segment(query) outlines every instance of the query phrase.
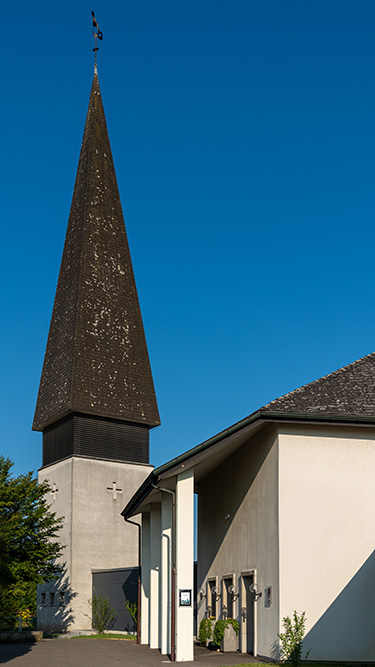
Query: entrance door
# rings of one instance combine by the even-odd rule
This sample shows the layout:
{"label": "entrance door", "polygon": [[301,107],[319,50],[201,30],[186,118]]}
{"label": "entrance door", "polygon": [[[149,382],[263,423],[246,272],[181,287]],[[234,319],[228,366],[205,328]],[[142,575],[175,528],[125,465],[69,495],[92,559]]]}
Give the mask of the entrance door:
{"label": "entrance door", "polygon": [[216,618],[217,609],[216,608],[217,597],[216,594],[217,582],[216,578],[208,580],[207,584],[207,617],[209,618],[211,617]]}
{"label": "entrance door", "polygon": [[254,583],[254,574],[247,574],[242,576],[241,593],[241,651],[244,653],[249,653],[255,656],[254,649],[255,651],[254,640],[254,599],[252,594],[249,589],[252,583]]}
{"label": "entrance door", "polygon": [[229,577],[223,577],[222,594],[222,618],[233,618],[233,592],[230,591],[230,587],[233,586],[233,574]]}

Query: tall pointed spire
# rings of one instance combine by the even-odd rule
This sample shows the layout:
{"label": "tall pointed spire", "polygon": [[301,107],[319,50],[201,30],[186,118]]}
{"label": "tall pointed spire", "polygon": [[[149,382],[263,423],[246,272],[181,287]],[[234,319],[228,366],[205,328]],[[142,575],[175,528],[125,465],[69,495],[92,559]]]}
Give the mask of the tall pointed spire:
{"label": "tall pointed spire", "polygon": [[78,413],[150,427],[158,425],[160,421],[129,249],[96,68],[94,75],[58,283],[33,425],[33,430],[42,430],[69,414]]}

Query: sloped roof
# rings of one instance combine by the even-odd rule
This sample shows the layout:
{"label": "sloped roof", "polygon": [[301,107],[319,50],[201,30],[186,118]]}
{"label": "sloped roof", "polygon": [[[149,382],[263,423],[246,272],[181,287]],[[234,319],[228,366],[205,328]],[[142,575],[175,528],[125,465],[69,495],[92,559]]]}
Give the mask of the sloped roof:
{"label": "sloped roof", "polygon": [[309,415],[352,416],[375,418],[375,352],[364,357],[327,375],[301,387],[263,406],[258,412],[262,413],[267,412],[289,414]]}
{"label": "sloped roof", "polygon": [[155,493],[155,488],[161,481],[164,486],[168,477],[194,464],[195,471],[201,462],[225,443],[234,442],[235,437],[239,446],[244,442],[238,436],[241,432],[245,435],[250,433],[250,429],[262,424],[280,420],[305,422],[316,421],[328,421],[332,423],[375,423],[375,353],[370,354],[315,381],[301,387],[269,403],[238,422],[152,471],[127,504],[122,513],[125,518],[129,518],[138,512],[143,503],[147,503],[149,494]]}
{"label": "sloped roof", "polygon": [[194,464],[194,471],[210,452],[214,453],[220,446],[234,442],[235,437],[239,447],[244,441],[237,437],[241,432],[248,437],[250,429],[263,424],[280,420],[286,421],[344,423],[375,424],[375,352],[366,356],[319,379],[301,387],[269,403],[238,422],[152,471],[127,504],[121,514],[127,519],[137,513],[143,502],[148,502],[148,497],[155,489],[159,482],[165,483],[166,478]]}
{"label": "sloped roof", "polygon": [[102,101],[97,73],[95,69],[60,271],[33,425],[33,430],[42,430],[49,424],[72,411],[119,419],[151,427],[158,425],[160,421],[137,293]]}

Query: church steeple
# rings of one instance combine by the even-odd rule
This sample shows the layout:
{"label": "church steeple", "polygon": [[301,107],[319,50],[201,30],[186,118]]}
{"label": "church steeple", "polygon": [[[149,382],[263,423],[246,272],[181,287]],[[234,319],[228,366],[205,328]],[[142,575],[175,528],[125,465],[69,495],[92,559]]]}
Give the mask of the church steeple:
{"label": "church steeple", "polygon": [[[114,442],[123,439],[118,433],[136,433],[136,441],[140,434],[160,423],[155,393],[127,238],[96,68],[94,75],[63,254],[33,425],[33,430],[42,430],[46,434],[54,431],[55,448],[59,449],[56,427],[77,430],[77,424],[90,423],[90,430],[98,428],[99,422],[116,424]],[[124,449],[119,456],[116,448],[107,457],[104,444],[94,451],[80,454],[125,460],[133,460]],[[72,454],[70,445],[66,452],[59,451],[47,456],[47,463]],[[73,415],[77,419],[71,424]]]}

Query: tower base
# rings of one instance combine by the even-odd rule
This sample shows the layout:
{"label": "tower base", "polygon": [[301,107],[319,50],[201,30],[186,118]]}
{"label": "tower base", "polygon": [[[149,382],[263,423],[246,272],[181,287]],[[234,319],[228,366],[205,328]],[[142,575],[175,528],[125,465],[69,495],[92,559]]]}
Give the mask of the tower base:
{"label": "tower base", "polygon": [[64,547],[61,563],[65,569],[60,579],[38,587],[38,629],[59,631],[92,629],[90,600],[93,596],[93,571],[138,567],[138,531],[135,525],[125,524],[120,512],[151,471],[153,466],[136,463],[127,463],[99,460],[74,456],[43,468],[39,472],[39,481],[48,480],[51,490],[49,497],[51,508],[59,517],[64,517],[64,524],[59,538]]}

